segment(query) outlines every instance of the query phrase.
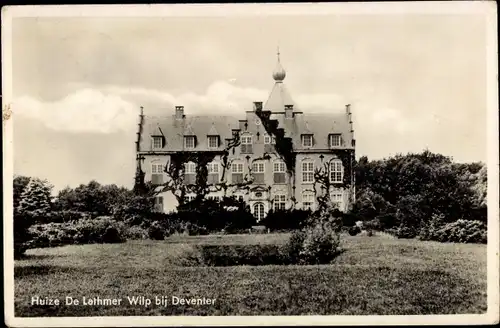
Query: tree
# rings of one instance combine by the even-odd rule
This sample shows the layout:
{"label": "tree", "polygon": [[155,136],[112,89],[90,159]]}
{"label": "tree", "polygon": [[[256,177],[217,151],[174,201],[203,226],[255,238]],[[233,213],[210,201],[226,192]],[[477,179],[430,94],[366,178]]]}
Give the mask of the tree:
{"label": "tree", "polygon": [[18,209],[22,194],[29,182],[31,178],[26,176],[15,176],[13,182],[13,206],[15,213]]}
{"label": "tree", "polygon": [[51,193],[52,187],[46,180],[42,180],[38,178],[30,178],[20,197],[17,209],[14,213],[14,257],[19,259],[28,247],[28,243],[31,238],[28,228],[33,224],[40,220],[45,218],[50,214],[51,208]]}

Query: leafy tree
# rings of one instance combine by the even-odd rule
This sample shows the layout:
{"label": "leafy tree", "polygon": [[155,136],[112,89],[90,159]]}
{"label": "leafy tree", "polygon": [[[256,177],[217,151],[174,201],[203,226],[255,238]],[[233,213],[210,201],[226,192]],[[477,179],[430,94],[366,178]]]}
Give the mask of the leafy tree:
{"label": "leafy tree", "polygon": [[14,211],[17,211],[21,198],[23,192],[28,184],[30,180],[30,177],[22,176],[15,176],[13,182],[13,197]]}
{"label": "leafy tree", "polygon": [[[14,212],[14,257],[19,259],[28,247],[28,243],[31,238],[31,236],[28,230],[31,225],[50,215],[51,207],[51,193],[52,187],[46,180],[42,180],[38,178],[30,178],[26,186],[21,194],[17,208]],[[17,180],[18,186],[21,185],[20,180]]]}

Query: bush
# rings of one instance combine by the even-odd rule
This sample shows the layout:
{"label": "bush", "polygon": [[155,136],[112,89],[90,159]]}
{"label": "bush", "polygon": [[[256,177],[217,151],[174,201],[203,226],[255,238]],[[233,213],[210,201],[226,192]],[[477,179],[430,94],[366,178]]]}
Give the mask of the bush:
{"label": "bush", "polygon": [[433,240],[441,242],[470,243],[487,243],[487,227],[482,221],[462,220],[458,220],[452,223],[448,223],[427,234],[428,240]]}
{"label": "bush", "polygon": [[305,230],[305,238],[303,242],[303,247],[300,253],[301,261],[310,264],[317,264],[330,263],[337,254],[338,254],[340,241],[339,234],[329,222],[321,222]]}
{"label": "bush", "polygon": [[145,229],[140,226],[131,226],[133,227],[129,227],[126,231],[126,235],[124,236],[128,239],[135,240],[149,239],[149,235],[148,230]]}
{"label": "bush", "polygon": [[404,239],[411,239],[416,237],[418,233],[417,229],[416,229],[413,227],[411,227],[402,225],[396,230],[395,234],[397,238]]}
{"label": "bush", "polygon": [[348,231],[349,235],[354,236],[360,233],[361,233],[361,228],[355,225],[356,226],[349,227]]}
{"label": "bush", "polygon": [[261,224],[273,231],[283,231],[296,230],[302,228],[307,220],[307,218],[311,215],[311,211],[307,210],[295,209],[290,209],[286,210],[275,211],[271,210],[263,220],[258,224]]}
{"label": "bush", "polygon": [[198,247],[201,257],[201,261],[204,265],[211,266],[223,266],[246,265],[278,265],[287,264],[289,261],[287,254],[284,254],[281,247],[277,245],[203,245]]}
{"label": "bush", "polygon": [[306,236],[305,232],[301,230],[297,230],[292,233],[287,243],[283,247],[283,251],[288,257],[291,263],[299,263],[301,258],[301,253]]}
{"label": "bush", "polygon": [[39,224],[31,226],[30,231],[33,237],[28,246],[29,248],[54,247],[72,244],[112,243],[119,243],[125,241],[125,226],[121,223],[115,221],[108,217],[101,217],[94,219],[84,219],[72,222],[57,223]]}
{"label": "bush", "polygon": [[148,237],[154,240],[164,240],[165,238],[165,230],[162,226],[158,221],[154,221],[150,226],[148,230]]}

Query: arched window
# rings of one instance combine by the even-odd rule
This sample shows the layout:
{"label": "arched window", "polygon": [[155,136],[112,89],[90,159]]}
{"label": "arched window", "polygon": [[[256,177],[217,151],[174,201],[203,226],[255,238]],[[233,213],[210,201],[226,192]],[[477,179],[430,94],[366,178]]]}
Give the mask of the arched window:
{"label": "arched window", "polygon": [[255,203],[253,207],[254,217],[259,221],[263,219],[265,215],[265,212],[263,203],[262,203],[258,202],[260,203]]}
{"label": "arched window", "polygon": [[330,162],[330,182],[333,183],[339,183],[343,182],[343,168],[342,161],[339,159],[335,159]]}

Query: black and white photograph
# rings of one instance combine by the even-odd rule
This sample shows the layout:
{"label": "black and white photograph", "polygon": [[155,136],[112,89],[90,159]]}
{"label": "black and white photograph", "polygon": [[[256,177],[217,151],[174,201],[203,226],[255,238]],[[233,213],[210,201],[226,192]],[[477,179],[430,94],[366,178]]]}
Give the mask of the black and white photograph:
{"label": "black and white photograph", "polygon": [[495,2],[388,2],[261,4],[8,6],[2,8],[2,80],[5,306],[6,325],[18,327],[254,325],[447,324],[490,324],[499,322],[499,201],[497,8]]}

